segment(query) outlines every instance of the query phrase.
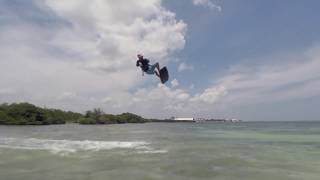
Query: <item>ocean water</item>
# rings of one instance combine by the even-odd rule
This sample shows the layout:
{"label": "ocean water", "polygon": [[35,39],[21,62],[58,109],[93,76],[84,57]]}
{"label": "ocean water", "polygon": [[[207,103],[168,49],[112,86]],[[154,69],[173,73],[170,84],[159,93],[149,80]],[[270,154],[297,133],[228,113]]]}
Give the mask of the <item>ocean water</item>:
{"label": "ocean water", "polygon": [[241,123],[163,123],[131,124],[96,126],[85,126],[72,124],[68,125],[46,126],[0,126],[0,180],[148,180],[236,180],[320,180],[320,122],[243,122]]}

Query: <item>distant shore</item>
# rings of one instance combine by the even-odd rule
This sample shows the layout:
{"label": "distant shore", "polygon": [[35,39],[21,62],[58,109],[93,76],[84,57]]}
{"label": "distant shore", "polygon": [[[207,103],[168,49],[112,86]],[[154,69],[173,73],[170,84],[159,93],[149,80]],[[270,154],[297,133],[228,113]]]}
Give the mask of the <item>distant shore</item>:
{"label": "distant shore", "polygon": [[239,122],[232,119],[213,119],[175,118],[173,117],[169,119],[148,119],[138,115],[131,113],[123,113],[118,115],[108,114],[104,112],[98,108],[91,110],[86,111],[84,114],[56,109],[41,108],[29,103],[14,103],[10,104],[4,103],[0,105],[0,125],[47,125],[62,124],[73,123],[85,125],[113,124],[137,123],[160,122],[168,122],[173,123],[184,122],[188,123],[195,122]]}
{"label": "distant shore", "polygon": [[13,103],[11,104],[5,103],[0,105],[0,125],[47,125],[58,124],[75,123],[87,125],[102,124],[113,124],[136,123],[142,123],[151,122],[151,119],[146,119],[138,115],[131,113],[123,113],[118,115],[108,114],[104,113],[101,109],[88,110],[84,114],[56,109],[41,108],[29,103]]}

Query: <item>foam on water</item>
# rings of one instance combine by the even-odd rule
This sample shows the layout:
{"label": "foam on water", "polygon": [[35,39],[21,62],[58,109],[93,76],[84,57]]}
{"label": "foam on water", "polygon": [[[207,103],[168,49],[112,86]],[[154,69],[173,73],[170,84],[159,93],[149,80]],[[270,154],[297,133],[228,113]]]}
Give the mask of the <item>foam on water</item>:
{"label": "foam on water", "polygon": [[142,151],[138,151],[139,154],[163,154],[168,152],[168,150],[146,150]]}
{"label": "foam on water", "polygon": [[[320,123],[208,123],[189,124],[181,123],[173,124],[169,123],[152,123],[144,124],[105,126],[82,126],[74,125],[35,127],[0,126],[0,179],[22,179],[26,180],[45,179],[49,180],[64,179],[90,179],[94,180],[103,179],[121,180],[132,179],[199,179],[206,180],[217,179],[224,180],[228,179],[245,180],[268,180],[272,179],[279,180],[318,180],[320,176]],[[58,152],[57,156],[70,155],[66,158],[58,158],[46,152]],[[40,153],[33,149],[41,149]],[[32,149],[27,151],[19,149]],[[39,139],[29,139],[35,137]]]}
{"label": "foam on water", "polygon": [[40,150],[47,150],[53,153],[74,153],[80,151],[94,151],[109,150],[118,148],[125,149],[137,149],[141,150],[142,149],[149,150],[150,148],[148,147],[149,143],[142,141],[94,141],[86,140],[82,141],[70,140],[60,140],[42,139],[30,138],[26,139],[14,138],[0,138],[0,147],[7,148],[17,149]]}

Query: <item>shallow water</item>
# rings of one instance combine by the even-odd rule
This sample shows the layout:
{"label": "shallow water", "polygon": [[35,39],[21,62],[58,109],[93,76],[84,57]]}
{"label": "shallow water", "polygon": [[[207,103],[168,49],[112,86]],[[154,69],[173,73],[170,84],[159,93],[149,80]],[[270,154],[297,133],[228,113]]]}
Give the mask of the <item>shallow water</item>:
{"label": "shallow water", "polygon": [[168,179],[172,180],[207,179],[228,180],[233,179],[242,180],[318,180],[320,176],[320,123],[313,122],[303,123],[298,122],[275,123],[271,122],[247,123],[160,123],[93,126],[69,125],[47,126],[0,126],[0,179],[7,180],[100,180],[111,179],[118,180]]}

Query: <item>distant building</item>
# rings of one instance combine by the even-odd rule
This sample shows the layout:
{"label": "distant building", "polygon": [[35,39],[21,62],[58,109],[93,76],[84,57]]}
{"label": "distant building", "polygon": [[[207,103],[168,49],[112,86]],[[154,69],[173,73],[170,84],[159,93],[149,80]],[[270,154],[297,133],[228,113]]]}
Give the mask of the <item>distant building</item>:
{"label": "distant building", "polygon": [[195,122],[195,119],[193,118],[175,118],[177,117],[173,118],[174,121],[183,122]]}
{"label": "distant building", "polygon": [[193,118],[177,117],[171,117],[171,118],[163,120],[153,120],[153,122],[194,122],[198,123],[205,122],[241,122],[241,120],[235,119],[213,119],[197,118]]}
{"label": "distant building", "polygon": [[241,122],[241,120],[235,119],[231,119],[231,122]]}

